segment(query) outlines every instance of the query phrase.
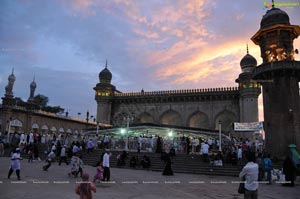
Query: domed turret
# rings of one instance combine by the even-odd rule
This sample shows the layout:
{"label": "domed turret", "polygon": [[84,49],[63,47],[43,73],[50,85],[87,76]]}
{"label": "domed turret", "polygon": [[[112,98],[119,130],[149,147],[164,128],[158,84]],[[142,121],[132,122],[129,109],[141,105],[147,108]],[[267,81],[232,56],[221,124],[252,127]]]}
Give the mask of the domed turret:
{"label": "domed turret", "polygon": [[35,89],[37,86],[35,81],[33,80],[30,85],[30,87],[31,89]]}
{"label": "domed turret", "polygon": [[257,66],[257,61],[253,56],[249,54],[248,47],[247,45],[247,54],[241,59],[240,64],[241,68],[243,72],[252,72],[253,68]]}
{"label": "domed turret", "polygon": [[34,93],[37,86],[36,82],[35,81],[35,75],[33,79],[33,80],[30,85],[30,95],[28,101],[28,102],[33,103],[34,103]]}
{"label": "domed turret", "polygon": [[9,75],[8,80],[10,82],[14,82],[16,79],[15,75],[14,75],[12,70],[12,74]]}
{"label": "domed turret", "polygon": [[106,65],[104,69],[99,73],[99,79],[100,83],[109,83],[110,85],[112,77],[112,73],[108,70],[107,66],[107,62],[106,60]]}
{"label": "domed turret", "polygon": [[290,25],[289,17],[287,13],[283,11],[278,8],[273,7],[272,9],[267,11],[267,12],[263,17],[260,24],[261,28],[262,29],[270,27],[274,25],[280,24],[289,25]]}

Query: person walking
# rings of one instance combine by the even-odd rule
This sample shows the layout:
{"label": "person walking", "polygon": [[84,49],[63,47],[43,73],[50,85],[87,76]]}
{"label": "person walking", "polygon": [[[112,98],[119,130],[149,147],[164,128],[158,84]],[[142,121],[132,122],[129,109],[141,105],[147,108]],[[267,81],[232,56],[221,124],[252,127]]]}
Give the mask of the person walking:
{"label": "person walking", "polygon": [[209,150],[209,146],[206,141],[203,145],[202,143],[201,149],[202,157],[204,162],[208,162],[209,160],[208,156]]}
{"label": "person walking", "polygon": [[4,156],[4,144],[2,140],[0,140],[0,156]]}
{"label": "person walking", "polygon": [[59,166],[60,166],[62,161],[63,161],[67,164],[66,165],[70,164],[67,162],[66,151],[66,145],[64,145],[61,149],[60,155]]}
{"label": "person walking", "polygon": [[105,180],[109,181],[110,179],[110,159],[109,161],[110,156],[107,151],[106,149],[104,156],[103,157],[103,166],[104,170],[103,174],[103,178],[104,182]]}
{"label": "person walking", "polygon": [[46,171],[51,167],[51,164],[55,157],[55,153],[52,149],[51,151],[48,155],[46,161],[47,163],[48,164],[43,166],[43,170]]}
{"label": "person walking", "polygon": [[283,164],[283,172],[285,176],[285,184],[284,182],[283,186],[289,186],[293,187],[295,185],[294,182],[296,175],[296,167],[294,165],[292,160],[290,156],[288,155],[285,160]]}
{"label": "person walking", "polygon": [[92,190],[95,194],[96,192],[96,187],[93,183],[89,181],[89,174],[85,173],[82,176],[82,181],[75,189],[75,193],[80,196],[80,199],[92,199]]}
{"label": "person walking", "polygon": [[8,179],[10,179],[10,177],[14,170],[16,171],[16,173],[18,180],[21,180],[20,175],[20,160],[22,160],[22,158],[20,156],[20,149],[18,148],[16,148],[14,153],[13,154],[11,158],[11,164],[8,174]]}
{"label": "person walking", "polygon": [[271,184],[272,179],[271,178],[272,162],[270,158],[271,158],[271,155],[269,154],[263,159],[264,171],[267,172],[267,180],[269,183],[267,184]]}
{"label": "person walking", "polygon": [[83,173],[83,168],[84,166],[82,158],[82,155],[80,155],[78,159],[78,170],[75,177],[77,177],[80,172],[80,177],[82,177]]}
{"label": "person walking", "polygon": [[92,152],[93,152],[94,145],[92,139],[93,138],[90,138],[87,143],[87,153]]}
{"label": "person walking", "polygon": [[172,168],[171,164],[172,165],[171,159],[169,155],[169,153],[166,158],[164,169],[162,175],[165,175],[170,176],[174,175]]}
{"label": "person walking", "polygon": [[255,159],[256,158],[248,154],[247,159],[247,163],[243,168],[239,175],[239,178],[244,179],[245,179],[245,186],[244,184],[245,189],[244,198],[247,199],[257,199],[258,197],[258,177],[259,169],[258,164],[254,163]]}

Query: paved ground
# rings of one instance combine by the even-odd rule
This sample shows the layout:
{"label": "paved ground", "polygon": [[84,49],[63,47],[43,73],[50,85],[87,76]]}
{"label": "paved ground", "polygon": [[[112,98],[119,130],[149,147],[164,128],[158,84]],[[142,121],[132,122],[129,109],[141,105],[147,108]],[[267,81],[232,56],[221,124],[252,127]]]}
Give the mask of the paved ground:
{"label": "paved ground", "polygon": [[[141,170],[132,170],[111,168],[111,183],[106,183],[96,184],[98,192],[94,194],[94,198],[125,199],[136,199],[140,198],[147,199],[156,199],[165,198],[176,199],[187,198],[191,199],[198,198],[223,198],[221,199],[243,198],[243,196],[237,193],[238,182],[239,178],[183,174],[176,174],[173,176],[162,176],[160,172],[156,172]],[[35,199],[39,198],[48,199],[64,199],[79,198],[74,191],[76,182],[80,180],[66,176],[71,167],[64,164],[60,166],[56,163],[52,165],[48,172],[42,170],[43,162],[28,163],[26,159],[21,162],[21,181],[17,181],[15,173],[11,176],[11,180],[7,179],[7,174],[10,163],[9,158],[0,157],[0,199]],[[297,186],[292,188],[288,187],[283,187],[279,184],[265,185],[267,184],[260,184],[259,191],[259,198],[300,199],[300,182],[297,180]],[[83,169],[92,176],[95,174],[96,170],[94,167],[87,166]]]}

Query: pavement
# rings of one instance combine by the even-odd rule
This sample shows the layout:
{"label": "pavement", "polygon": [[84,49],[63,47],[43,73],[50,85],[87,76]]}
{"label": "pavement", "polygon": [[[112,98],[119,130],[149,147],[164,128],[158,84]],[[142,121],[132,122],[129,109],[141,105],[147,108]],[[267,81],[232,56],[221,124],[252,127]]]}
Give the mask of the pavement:
{"label": "pavement", "polygon": [[[240,179],[233,177],[213,176],[186,174],[176,174],[173,176],[164,176],[159,172],[155,172],[148,170],[139,170],[115,168],[111,168],[111,181],[104,183],[96,183],[97,192],[93,194],[93,198],[110,199],[137,199],[141,198],[146,199],[180,199],[184,198],[193,199],[199,198],[208,199],[242,199],[243,195],[237,193],[237,191]],[[26,159],[21,161],[21,179],[19,182],[14,172],[9,180],[7,175],[10,164],[10,159],[6,157],[0,157],[0,199],[41,199],[68,199],[79,198],[74,191],[77,184],[82,179],[69,177],[67,174],[70,170],[70,166],[63,164],[60,167],[56,162],[51,166],[48,171],[43,171],[42,166],[46,163],[37,161],[29,164]],[[300,199],[300,182],[298,178],[295,187],[284,187],[280,184],[275,182],[271,185],[260,183],[258,192],[259,198],[273,199]],[[96,174],[96,167],[85,166],[83,171],[90,174],[90,180]]]}

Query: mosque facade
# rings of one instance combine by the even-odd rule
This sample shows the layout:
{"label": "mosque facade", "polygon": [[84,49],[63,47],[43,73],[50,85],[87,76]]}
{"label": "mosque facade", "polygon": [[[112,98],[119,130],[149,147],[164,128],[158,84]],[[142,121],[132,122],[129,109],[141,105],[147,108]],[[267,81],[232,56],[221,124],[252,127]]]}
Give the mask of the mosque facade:
{"label": "mosque facade", "polygon": [[94,87],[95,93],[95,98],[97,102],[97,121],[101,123],[107,123],[116,126],[120,126],[125,123],[129,118],[131,123],[138,124],[149,123],[159,125],[168,125],[186,127],[191,127],[205,129],[218,129],[220,123],[223,131],[232,131],[234,122],[258,122],[258,97],[260,93],[261,87],[260,83],[253,82],[251,78],[253,69],[257,66],[257,60],[249,54],[248,49],[246,54],[241,60],[240,65],[242,72],[236,80],[238,87],[208,88],[180,90],[156,91],[147,91],[141,90],[140,92],[124,93],[117,90],[115,86],[111,84],[112,74],[106,66],[99,74],[99,83]]}
{"label": "mosque facade", "polygon": [[183,90],[151,91],[150,92],[142,90],[138,92],[128,93],[117,90],[115,86],[111,84],[112,74],[108,69],[106,64],[105,68],[99,73],[99,83],[94,87],[95,93],[95,99],[97,103],[97,121],[111,124],[117,126],[127,121],[138,124],[143,123],[163,124],[177,126],[190,127],[194,127],[206,129],[217,129],[220,122],[222,125],[222,130],[233,131],[232,122],[249,123],[258,121],[258,98],[262,87],[264,111],[264,124],[266,151],[277,157],[282,158],[288,154],[288,146],[292,146],[296,145],[298,150],[300,150],[300,103],[299,92],[300,70],[300,62],[294,59],[294,54],[299,53],[297,49],[294,49],[293,42],[300,34],[300,27],[297,25],[291,25],[288,14],[282,10],[274,7],[274,2],[272,8],[263,16],[260,24],[260,28],[251,39],[254,43],[260,47],[261,51],[262,64],[258,66],[255,58],[249,54],[248,49],[246,54],[240,61],[241,72],[236,80],[238,87],[212,88],[204,88]]}

